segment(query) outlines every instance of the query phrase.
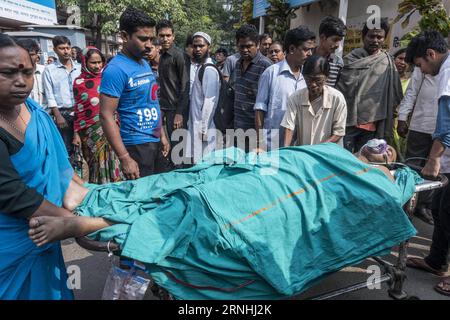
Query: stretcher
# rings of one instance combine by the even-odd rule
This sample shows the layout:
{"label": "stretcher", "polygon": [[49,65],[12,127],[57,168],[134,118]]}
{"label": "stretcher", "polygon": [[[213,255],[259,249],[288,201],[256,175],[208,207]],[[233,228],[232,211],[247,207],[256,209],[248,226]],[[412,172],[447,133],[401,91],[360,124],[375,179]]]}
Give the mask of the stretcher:
{"label": "stretcher", "polygon": [[[366,257],[375,261],[381,267],[382,273],[380,277],[369,283],[366,281],[350,285],[346,287],[316,296],[307,298],[313,300],[320,300],[331,299],[339,296],[375,285],[383,283],[387,284],[389,288],[388,293],[391,298],[396,300],[413,299],[418,298],[408,296],[404,289],[404,284],[406,280],[406,263],[408,248],[408,241],[404,241],[398,245],[398,256],[395,263],[388,262],[379,257]],[[448,180],[445,175],[439,175],[436,180],[424,180],[421,184],[416,186],[414,194],[404,206],[404,211],[412,221],[412,214],[416,206],[417,196],[421,192],[443,188],[448,184]],[[86,237],[76,238],[76,242],[82,247],[88,250],[106,252],[113,254],[118,252],[118,245],[112,242],[102,242],[90,240]],[[152,282],[152,286],[149,288],[155,296],[162,300],[171,300],[175,298],[164,289],[158,286],[156,283]],[[401,166],[406,166],[400,163],[392,163],[387,166],[393,174]],[[420,167],[409,165],[407,166],[420,173]],[[179,283],[181,286],[186,284]]]}

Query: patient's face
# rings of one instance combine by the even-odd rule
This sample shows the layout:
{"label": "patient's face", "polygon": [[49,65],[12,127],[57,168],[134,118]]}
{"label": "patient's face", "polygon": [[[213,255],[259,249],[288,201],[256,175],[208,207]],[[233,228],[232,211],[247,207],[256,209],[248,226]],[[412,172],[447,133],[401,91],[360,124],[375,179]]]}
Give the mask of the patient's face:
{"label": "patient's face", "polygon": [[395,162],[397,158],[397,155],[395,150],[392,146],[388,146],[386,152],[387,153],[379,154],[371,153],[368,148],[363,148],[361,151],[361,155],[365,157],[370,162],[378,163],[391,162]]}

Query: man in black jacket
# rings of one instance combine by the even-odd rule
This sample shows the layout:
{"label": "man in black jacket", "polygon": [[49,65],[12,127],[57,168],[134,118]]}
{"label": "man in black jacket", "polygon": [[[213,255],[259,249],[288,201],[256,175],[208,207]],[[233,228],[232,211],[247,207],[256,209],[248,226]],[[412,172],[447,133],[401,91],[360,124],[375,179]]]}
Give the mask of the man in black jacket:
{"label": "man in black jacket", "polygon": [[178,141],[172,140],[172,133],[177,129],[186,128],[187,118],[185,120],[188,106],[187,99],[182,98],[186,92],[186,88],[189,82],[189,78],[187,73],[184,55],[183,51],[176,47],[174,43],[175,37],[173,25],[169,20],[162,20],[157,24],[156,29],[161,47],[162,54],[160,58],[159,71],[160,92],[159,96],[160,102],[160,107],[163,114],[163,120],[166,126],[172,148]]}

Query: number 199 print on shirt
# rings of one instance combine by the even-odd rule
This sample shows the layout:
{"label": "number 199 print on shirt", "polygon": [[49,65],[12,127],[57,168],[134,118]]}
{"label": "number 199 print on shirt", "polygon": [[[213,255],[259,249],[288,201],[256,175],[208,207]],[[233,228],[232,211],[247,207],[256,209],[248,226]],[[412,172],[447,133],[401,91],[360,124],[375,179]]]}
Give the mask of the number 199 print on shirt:
{"label": "number 199 print on shirt", "polygon": [[153,107],[151,108],[146,108],[138,109],[136,113],[137,113],[137,126],[141,129],[151,129],[155,128],[158,124],[159,118],[159,113],[157,109],[158,108]]}

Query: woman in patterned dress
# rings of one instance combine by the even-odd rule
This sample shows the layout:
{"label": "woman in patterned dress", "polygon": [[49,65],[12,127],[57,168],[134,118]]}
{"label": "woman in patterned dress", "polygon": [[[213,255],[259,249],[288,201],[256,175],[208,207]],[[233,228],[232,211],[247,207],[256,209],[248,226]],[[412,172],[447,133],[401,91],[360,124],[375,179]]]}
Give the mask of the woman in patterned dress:
{"label": "woman in patterned dress", "polygon": [[99,89],[101,81],[102,72],[105,64],[105,56],[96,48],[91,46],[84,49],[81,54],[82,60],[82,73],[74,82],[73,90],[75,99],[75,104],[74,109],[75,113],[74,132],[75,130],[74,145],[81,145],[83,156],[88,165],[89,171],[89,183],[101,184],[121,181],[123,177],[120,168],[120,161],[107,141],[102,129],[100,118]]}

